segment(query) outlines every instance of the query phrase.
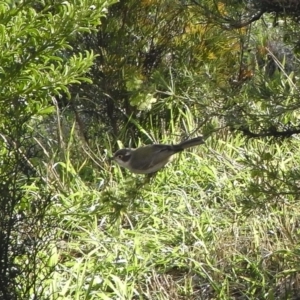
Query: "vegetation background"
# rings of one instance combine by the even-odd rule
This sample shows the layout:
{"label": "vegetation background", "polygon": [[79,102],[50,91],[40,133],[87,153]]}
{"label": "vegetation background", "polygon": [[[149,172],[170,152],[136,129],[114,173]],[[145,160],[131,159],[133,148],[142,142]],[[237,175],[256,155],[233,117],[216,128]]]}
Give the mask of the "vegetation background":
{"label": "vegetation background", "polygon": [[[0,299],[280,299],[300,299],[299,207],[300,185],[299,97],[300,5],[299,0],[141,0],[89,0],[61,1],[2,0],[0,4],[0,233]],[[208,136],[206,144],[181,154],[147,185],[142,176],[131,174],[108,162],[108,157],[118,148],[159,142],[172,143],[200,134]]]}

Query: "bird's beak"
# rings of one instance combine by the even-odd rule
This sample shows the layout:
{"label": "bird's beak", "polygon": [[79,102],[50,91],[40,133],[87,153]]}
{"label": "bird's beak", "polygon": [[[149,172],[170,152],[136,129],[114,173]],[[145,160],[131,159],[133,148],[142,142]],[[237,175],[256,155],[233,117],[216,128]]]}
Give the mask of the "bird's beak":
{"label": "bird's beak", "polygon": [[114,157],[112,156],[110,157],[108,157],[109,162],[112,162],[114,159]]}

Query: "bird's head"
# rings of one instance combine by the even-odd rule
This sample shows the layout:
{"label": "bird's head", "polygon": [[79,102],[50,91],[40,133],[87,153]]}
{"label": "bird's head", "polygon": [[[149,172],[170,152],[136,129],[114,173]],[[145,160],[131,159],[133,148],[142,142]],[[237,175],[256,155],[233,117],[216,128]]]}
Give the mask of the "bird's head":
{"label": "bird's head", "polygon": [[131,157],[132,157],[132,154],[133,150],[128,148],[123,148],[125,149],[121,149],[115,152],[112,158],[112,160],[113,160],[121,166],[127,168]]}

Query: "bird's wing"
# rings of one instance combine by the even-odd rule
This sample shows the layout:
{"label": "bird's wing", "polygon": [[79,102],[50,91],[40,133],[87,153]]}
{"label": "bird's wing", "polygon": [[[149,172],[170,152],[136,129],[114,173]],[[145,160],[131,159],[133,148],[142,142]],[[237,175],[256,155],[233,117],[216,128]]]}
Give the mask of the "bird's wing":
{"label": "bird's wing", "polygon": [[155,149],[154,153],[153,154],[153,158],[150,163],[145,164],[145,169],[148,168],[150,168],[160,163],[165,160],[166,160],[176,152],[176,151],[173,150],[171,145],[154,145],[156,144],[152,145],[153,149]]}

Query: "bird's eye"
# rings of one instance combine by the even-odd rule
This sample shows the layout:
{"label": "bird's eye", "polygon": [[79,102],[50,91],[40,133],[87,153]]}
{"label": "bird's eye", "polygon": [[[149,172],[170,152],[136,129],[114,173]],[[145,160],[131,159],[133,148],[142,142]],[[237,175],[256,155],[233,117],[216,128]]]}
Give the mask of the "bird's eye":
{"label": "bird's eye", "polygon": [[122,159],[122,155],[118,155],[117,158]]}

